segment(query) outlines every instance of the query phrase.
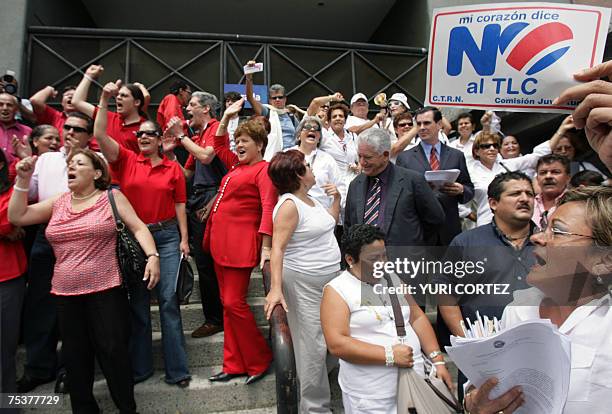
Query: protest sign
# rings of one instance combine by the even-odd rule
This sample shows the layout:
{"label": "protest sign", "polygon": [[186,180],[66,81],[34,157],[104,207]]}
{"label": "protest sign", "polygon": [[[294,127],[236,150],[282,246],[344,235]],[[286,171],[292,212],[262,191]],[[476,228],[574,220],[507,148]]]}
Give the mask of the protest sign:
{"label": "protest sign", "polygon": [[552,105],[552,101],[567,87],[577,84],[572,75],[580,70],[601,63],[610,17],[610,9],[598,7],[545,3],[503,3],[499,4],[464,6],[435,9],[433,15],[427,77],[426,103],[430,105],[532,112],[569,112],[578,104],[572,101],[566,105]]}
{"label": "protest sign", "polygon": [[[252,108],[251,104],[246,99],[246,86],[243,84],[224,84],[224,93],[231,92],[238,92],[245,99],[244,108]],[[253,92],[256,100],[262,103],[268,103],[268,89],[266,85],[253,85]]]}

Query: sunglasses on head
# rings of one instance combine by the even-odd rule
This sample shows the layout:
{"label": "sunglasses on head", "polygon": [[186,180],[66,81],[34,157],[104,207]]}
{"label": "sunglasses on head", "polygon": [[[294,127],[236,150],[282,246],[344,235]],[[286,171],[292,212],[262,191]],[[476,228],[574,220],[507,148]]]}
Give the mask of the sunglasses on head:
{"label": "sunglasses on head", "polygon": [[64,124],[63,129],[64,131],[68,131],[72,130],[77,133],[85,133],[89,131],[86,128],[75,126]]}
{"label": "sunglasses on head", "polygon": [[141,131],[136,131],[135,134],[138,138],[140,138],[146,135],[149,136],[159,137],[160,135],[158,131],[149,131],[143,130]]}
{"label": "sunglasses on head", "polygon": [[271,96],[270,99],[273,100],[281,100],[285,98],[284,94],[279,96]]}
{"label": "sunglasses on head", "polygon": [[499,149],[499,144],[497,143],[485,143],[479,145],[479,149],[488,149],[492,147],[495,149]]}
{"label": "sunglasses on head", "polygon": [[314,124],[308,124],[303,126],[303,129],[307,131],[320,131],[320,127],[318,125]]}

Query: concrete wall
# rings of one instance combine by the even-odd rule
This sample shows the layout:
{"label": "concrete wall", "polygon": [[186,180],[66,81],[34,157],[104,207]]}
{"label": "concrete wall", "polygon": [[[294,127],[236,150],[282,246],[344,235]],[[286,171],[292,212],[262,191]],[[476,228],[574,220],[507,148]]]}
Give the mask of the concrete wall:
{"label": "concrete wall", "polygon": [[2,11],[0,14],[0,35],[2,39],[3,47],[0,48],[0,76],[4,74],[7,69],[15,71],[18,79],[22,79],[22,66],[24,59],[27,4],[26,0],[2,0]]}

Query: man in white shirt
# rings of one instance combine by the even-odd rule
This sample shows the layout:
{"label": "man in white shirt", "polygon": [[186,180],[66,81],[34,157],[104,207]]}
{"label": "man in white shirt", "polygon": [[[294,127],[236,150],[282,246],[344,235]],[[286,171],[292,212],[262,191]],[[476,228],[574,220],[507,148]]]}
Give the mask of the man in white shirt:
{"label": "man in white shirt", "polygon": [[[62,364],[58,359],[56,352],[58,337],[56,306],[50,291],[55,259],[53,251],[45,236],[46,225],[40,225],[30,255],[28,275],[28,286],[25,298],[23,319],[27,321],[24,325],[23,338],[26,350],[26,361],[22,378],[18,382],[18,392],[23,393],[28,392],[40,385],[52,381],[57,377],[55,392],[67,393],[65,372],[56,372]],[[93,120],[82,113],[69,113],[63,128],[64,146],[57,152],[48,152],[38,158],[30,185],[29,200],[43,201],[56,195],[68,191],[67,158],[72,148],[87,148],[93,132]]]}
{"label": "man in white shirt", "polygon": [[346,121],[345,128],[354,133],[358,134],[369,128],[376,126],[384,117],[382,114],[377,114],[373,120],[369,120],[367,116],[369,111],[368,100],[365,94],[361,93],[357,93],[350,99],[350,105],[351,115],[348,116]]}

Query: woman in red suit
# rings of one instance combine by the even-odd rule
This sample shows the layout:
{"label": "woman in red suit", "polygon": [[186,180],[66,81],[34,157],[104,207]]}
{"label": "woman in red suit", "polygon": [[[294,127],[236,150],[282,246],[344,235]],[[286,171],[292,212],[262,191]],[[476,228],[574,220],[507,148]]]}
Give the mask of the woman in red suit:
{"label": "woman in red suit", "polygon": [[272,228],[272,212],[278,197],[276,190],[267,173],[268,163],[262,158],[267,144],[267,135],[261,124],[255,121],[248,121],[238,126],[235,132],[236,153],[231,151],[226,130],[229,119],[240,111],[244,98],[226,109],[217,131],[214,142],[214,151],[229,171],[222,181],[207,224],[204,239],[204,249],[209,249],[213,258],[220,289],[220,295],[224,310],[224,323],[225,331],[223,372],[208,378],[212,381],[225,381],[238,376],[247,375],[246,384],[251,384],[264,376],[272,359],[272,353],[257,326],[246,299],[250,276],[253,268],[258,264],[262,265],[270,256]]}

